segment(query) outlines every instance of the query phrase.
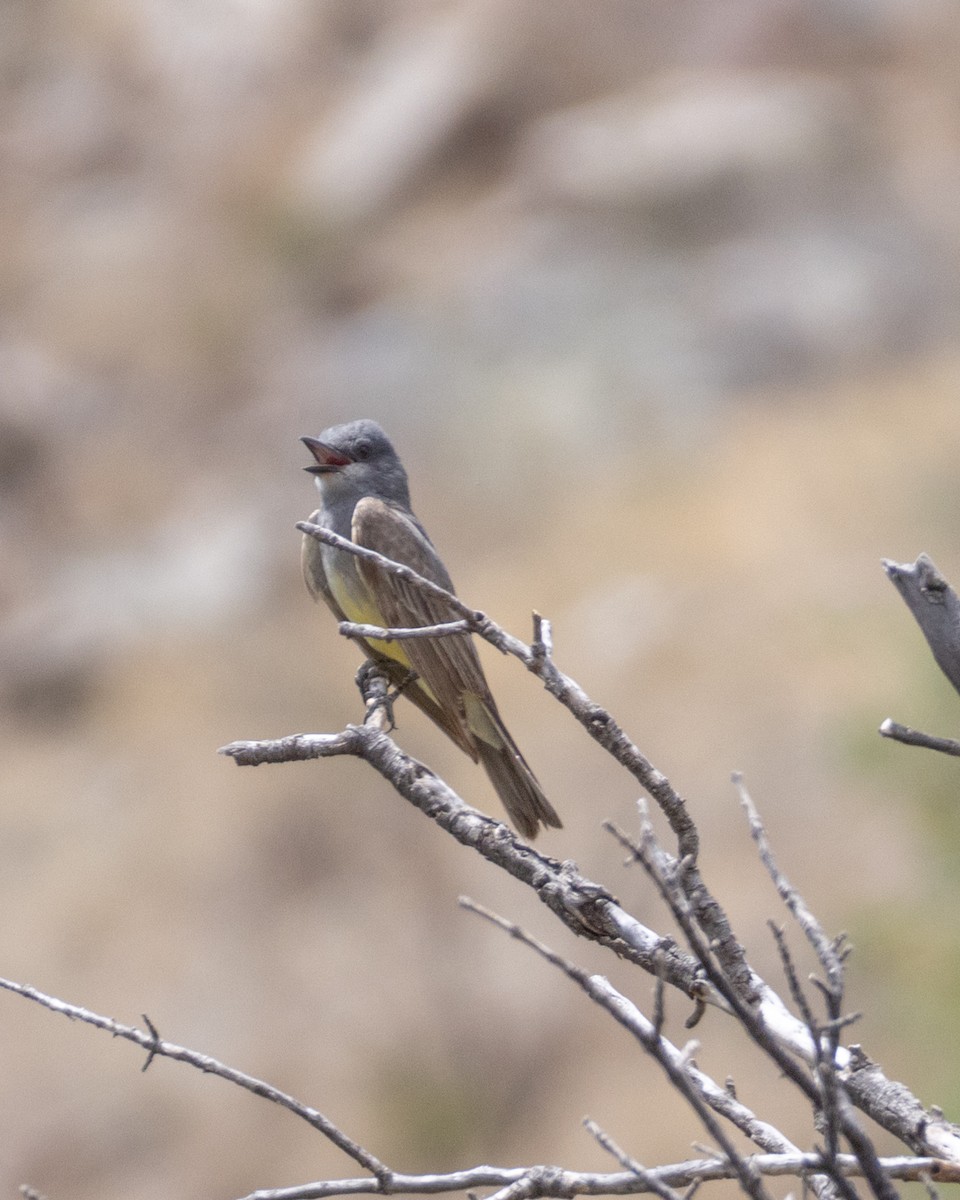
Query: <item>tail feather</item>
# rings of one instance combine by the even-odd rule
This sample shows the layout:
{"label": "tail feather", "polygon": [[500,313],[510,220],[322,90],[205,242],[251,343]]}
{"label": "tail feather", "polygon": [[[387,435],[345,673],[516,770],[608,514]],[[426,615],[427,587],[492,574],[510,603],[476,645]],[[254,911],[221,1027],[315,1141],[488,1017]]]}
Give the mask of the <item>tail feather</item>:
{"label": "tail feather", "polygon": [[[543,792],[535,776],[507,734],[501,746],[496,747],[478,738],[476,744],[480,759],[512,822],[523,836],[532,839],[538,834],[540,825],[561,828],[563,823]],[[507,731],[501,727],[502,734]]]}

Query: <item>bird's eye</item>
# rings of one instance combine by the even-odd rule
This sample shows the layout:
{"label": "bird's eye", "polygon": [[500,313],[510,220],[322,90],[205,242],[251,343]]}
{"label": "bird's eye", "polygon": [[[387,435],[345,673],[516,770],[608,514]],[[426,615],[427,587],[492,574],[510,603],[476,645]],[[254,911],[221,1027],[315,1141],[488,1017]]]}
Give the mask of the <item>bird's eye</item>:
{"label": "bird's eye", "polygon": [[362,461],[369,459],[372,449],[370,442],[364,440],[357,442],[354,448],[353,456],[355,460]]}

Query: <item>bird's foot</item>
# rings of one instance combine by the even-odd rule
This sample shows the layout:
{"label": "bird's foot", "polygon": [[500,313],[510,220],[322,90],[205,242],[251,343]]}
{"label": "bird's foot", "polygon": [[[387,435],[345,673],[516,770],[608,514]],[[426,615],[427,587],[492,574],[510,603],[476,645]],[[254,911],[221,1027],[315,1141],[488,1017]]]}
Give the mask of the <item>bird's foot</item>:
{"label": "bird's foot", "polygon": [[387,677],[379,666],[368,659],[359,668],[356,675],[356,683],[363,697],[366,710],[365,723],[374,723],[385,732],[392,732],[395,727],[393,704],[396,694],[390,692]]}

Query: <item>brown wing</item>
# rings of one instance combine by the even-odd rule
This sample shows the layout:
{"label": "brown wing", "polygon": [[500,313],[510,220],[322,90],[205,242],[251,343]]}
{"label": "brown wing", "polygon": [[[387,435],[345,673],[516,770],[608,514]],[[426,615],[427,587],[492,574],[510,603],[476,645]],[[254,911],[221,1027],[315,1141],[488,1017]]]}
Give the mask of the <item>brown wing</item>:
{"label": "brown wing", "polygon": [[[561,821],[500,718],[470,635],[456,635],[447,637],[409,639],[402,643],[420,684],[442,714],[442,720],[435,719],[475,760],[479,757],[517,828],[528,837],[535,837],[540,824],[561,827]],[[416,571],[422,576],[452,592],[450,576],[423,530],[408,512],[368,496],[357,503],[352,520],[352,540]],[[398,628],[438,624],[458,617],[445,601],[371,562],[358,558],[358,570],[388,626]],[[433,716],[421,698],[420,707]]]}
{"label": "brown wing", "polygon": [[[473,739],[464,715],[463,696],[468,692],[493,703],[475,648],[468,634],[434,639],[410,639],[403,644],[416,673],[444,711],[455,716],[466,740],[472,745]],[[353,516],[352,538],[355,542],[409,567],[426,578],[452,592],[452,583],[447,571],[426,535],[408,514],[378,499],[367,497],[357,503]],[[373,594],[388,627],[416,627],[441,623],[458,617],[441,598],[429,595],[411,583],[365,560],[358,560],[358,568],[364,581]]]}
{"label": "brown wing", "polygon": [[[411,682],[410,670],[366,641],[360,639],[360,644],[367,656],[383,670],[394,687],[403,688],[405,696],[414,703],[432,720],[466,753],[476,761],[477,752],[474,742],[460,717],[441,708],[434,697],[422,687],[418,681]],[[304,534],[301,552],[301,566],[307,589],[315,600],[322,598],[339,622],[347,620],[328,583],[321,553],[321,542]],[[321,524],[321,515],[319,510],[310,516],[311,523]]]}

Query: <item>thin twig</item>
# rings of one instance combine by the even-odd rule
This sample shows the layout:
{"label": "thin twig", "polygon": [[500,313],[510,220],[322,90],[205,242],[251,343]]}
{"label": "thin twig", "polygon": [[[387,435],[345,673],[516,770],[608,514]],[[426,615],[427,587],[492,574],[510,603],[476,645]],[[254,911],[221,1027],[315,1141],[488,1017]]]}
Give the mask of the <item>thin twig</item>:
{"label": "thin twig", "polygon": [[374,625],[342,621],[338,627],[340,634],[350,639],[370,639],[388,642],[396,640],[407,640],[421,638],[434,638],[452,636],[471,632],[473,627],[470,621],[463,619],[420,627],[407,627],[387,628]]}
{"label": "thin twig", "polygon": [[549,660],[552,656],[553,651],[552,630],[551,622],[538,612],[533,611],[533,639],[530,648],[535,657]]}
{"label": "thin twig", "polygon": [[817,1048],[817,1057],[814,1070],[819,1087],[820,1100],[814,1111],[820,1113],[826,1145],[825,1157],[831,1177],[849,1200],[856,1200],[856,1195],[837,1170],[836,1163],[839,1152],[839,1142],[841,1102],[839,1085],[833,1064],[836,1050],[836,1030],[833,1031],[833,1040],[825,1043],[823,1030],[815,1018],[802,987],[782,928],[771,921],[767,923],[773,933],[791,996],[808,1028],[813,1042]]}
{"label": "thin twig", "polygon": [[626,1169],[634,1174],[647,1186],[648,1190],[666,1200],[680,1200],[679,1193],[660,1181],[654,1172],[650,1171],[620,1148],[613,1140],[596,1122],[589,1118],[584,1118],[583,1124],[599,1144]]}
{"label": "thin twig", "polygon": [[748,820],[751,835],[757,846],[760,858],[782,900],[800,927],[817,956],[824,970],[833,993],[842,996],[844,985],[843,965],[834,942],[828,938],[819,922],[800,895],[779,868],[759,813],[743,781],[742,775],[737,771],[732,778]]}
{"label": "thin twig", "polygon": [[916,730],[887,718],[880,726],[878,731],[881,736],[905,744],[933,750],[953,756],[960,756],[960,740],[935,736]]}
{"label": "thin twig", "polygon": [[[649,1190],[633,1171],[612,1174],[564,1171],[553,1168],[508,1168],[480,1166],[445,1174],[411,1175],[393,1171],[329,1123],[322,1114],[264,1083],[198,1052],[161,1040],[152,1034],[60,1000],[25,985],[0,978],[0,986],[53,1011],[125,1039],[158,1056],[172,1058],[275,1101],[319,1130],[372,1175],[360,1177],[325,1180],[286,1188],[257,1190],[243,1200],[319,1200],[338,1196],[439,1194],[461,1192],[474,1188],[503,1187],[546,1171],[555,1186],[538,1194],[564,1197],[641,1194]],[[934,1157],[895,1156],[881,1160],[881,1166],[891,1179],[916,1180],[925,1177],[945,1183],[960,1183],[960,1166]],[[661,1166],[650,1171],[663,1185],[686,1188],[695,1182],[736,1178],[734,1167],[720,1158],[703,1161],[694,1160]],[[752,1167],[762,1176],[805,1176],[823,1169],[819,1155],[792,1151],[751,1156]],[[836,1167],[848,1176],[861,1175],[861,1167],[852,1155],[840,1155]]]}
{"label": "thin twig", "polygon": [[767,924],[774,938],[790,994],[811,1034],[811,1039],[815,1045],[819,1044],[821,1031],[811,1009],[806,996],[802,989],[792,956],[787,944],[783,927],[778,925],[773,920],[768,920]]}
{"label": "thin twig", "polygon": [[[331,1197],[367,1194],[384,1195],[448,1194],[492,1187],[505,1188],[530,1179],[544,1187],[538,1195],[560,1197],[645,1194],[650,1189],[631,1171],[613,1173],[581,1172],[551,1168],[504,1168],[481,1166],[444,1174],[414,1175],[391,1173],[385,1187],[369,1177],[320,1181],[287,1188],[258,1190],[242,1200],[326,1200]],[[661,1183],[676,1188],[687,1188],[696,1184],[734,1178],[733,1168],[719,1157],[709,1157],[660,1166],[649,1170]],[[943,1183],[960,1182],[956,1169],[932,1157],[892,1156],[882,1160],[883,1168],[893,1180],[919,1181],[927,1174]],[[818,1153],[753,1155],[751,1161],[760,1175],[772,1178],[792,1177],[804,1179],[822,1165]],[[852,1155],[840,1155],[838,1166],[845,1176],[860,1177],[859,1165]]]}
{"label": "thin twig", "polygon": [[922,632],[939,667],[956,690],[960,693],[960,598],[927,554],[921,554],[914,563],[898,564],[887,559],[881,560],[884,569],[910,609]]}
{"label": "thin twig", "polygon": [[0,987],[31,1000],[52,1011],[82,1022],[138,1045],[148,1053],[148,1062],[155,1057],[164,1057],[185,1063],[205,1073],[217,1076],[285,1108],[308,1123],[362,1167],[378,1178],[391,1174],[388,1167],[368,1151],[350,1138],[318,1110],[304,1104],[269,1084],[226,1065],[211,1057],[171,1042],[160,1039],[151,1023],[147,1032],[58,999],[27,985],[0,977]]}
{"label": "thin twig", "polygon": [[[468,807],[449,787],[422,764],[404,754],[386,733],[370,725],[351,726],[336,735],[296,735],[278,740],[234,743],[220,750],[241,765],[352,754],[368,761],[398,792],[458,840],[530,887],[575,934],[595,940],[697,1000],[727,1009],[726,1002],[704,978],[696,958],[681,951],[672,938],[660,936],[624,910],[607,889],[581,876],[572,863],[561,863],[534,850],[500,822]],[[907,1088],[889,1078],[858,1049],[852,1071],[845,1072],[844,1083],[852,1099],[862,1110],[920,1154],[960,1163],[960,1131],[941,1116],[926,1110]],[[786,1008],[776,993],[754,974],[763,1026],[769,1035],[813,1063],[816,1053],[805,1027]],[[838,1068],[850,1066],[851,1054],[842,1048],[837,1051]],[[634,852],[633,843],[611,825],[627,850]]]}
{"label": "thin twig", "polygon": [[[700,1082],[705,1078],[699,1071],[695,1076],[685,1054],[656,1032],[655,1026],[602,976],[589,974],[533,937],[520,926],[465,897],[460,897],[461,906],[481,916],[527,946],[562,971],[592,999],[633,1035],[661,1067],[671,1083],[693,1109],[709,1135],[721,1149],[723,1154],[733,1166],[742,1187],[755,1200],[766,1200],[768,1194],[747,1159],[743,1158],[714,1116]],[[711,1093],[729,1100],[729,1094],[711,1080]]]}
{"label": "thin twig", "polygon": [[[662,852],[655,842],[649,822],[645,821],[639,842],[629,838],[607,821],[605,826],[625,848],[632,851],[658,889],[684,933],[693,952],[713,986],[727,1000],[741,1025],[758,1047],[763,1050],[814,1105],[822,1104],[821,1089],[794,1058],[785,1051],[780,1041],[768,1027],[757,1005],[747,1002],[719,965],[714,948],[694,919],[687,897],[671,872],[662,868]],[[852,1115],[843,1113],[843,1131],[861,1162],[874,1193],[882,1200],[897,1200],[896,1193],[878,1165],[878,1157],[871,1141]],[[815,1041],[813,1063],[820,1051]]]}
{"label": "thin twig", "polygon": [[[664,978],[690,996],[698,986],[698,965],[692,957],[681,952],[672,939],[656,934],[625,911],[606,888],[583,877],[572,863],[563,863],[533,849],[503,823],[470,807],[441,779],[420,762],[404,754],[390,736],[370,722],[360,726],[350,726],[339,735],[294,735],[275,742],[234,742],[219,751],[242,765],[309,759],[337,755],[354,755],[365,759],[409,801],[457,839],[535,890],[538,895],[574,933],[597,941],[650,972],[663,971]],[[704,998],[711,1002],[717,998],[708,994]]]}
{"label": "thin twig", "polygon": [[[238,742],[222,749],[243,764],[350,753],[365,759],[406,798],[458,839],[529,885],[574,932],[596,940],[665,979],[699,1001],[726,1007],[725,1002],[701,975],[696,960],[625,913],[606,889],[581,878],[575,867],[535,853],[502,824],[473,811],[423,765],[407,757],[381,730],[352,726],[338,735],[300,735],[277,742]],[[607,711],[594,704],[576,684],[557,670],[548,652],[550,628],[539,619],[540,644],[534,649],[505,633],[486,617],[405,568],[316,526],[301,525],[303,532],[375,562],[442,596],[494,646],[519,658],[658,802],[686,854],[680,857],[686,904],[707,936],[712,952],[729,944],[733,951],[725,959],[734,965],[741,954],[724,915],[696,873],[697,832],[681,797],[626,736]],[[960,1162],[960,1132],[939,1114],[928,1112],[906,1088],[888,1079],[859,1051],[853,1070],[845,1075],[845,1085],[859,1107],[917,1151]],[[725,973],[745,995],[757,988],[756,1003],[767,1035],[813,1063],[817,1057],[805,1027],[788,1012],[779,997],[743,961],[739,976],[728,966]],[[835,1054],[840,1068],[852,1057],[840,1047]],[[656,966],[658,953],[666,966]]]}

